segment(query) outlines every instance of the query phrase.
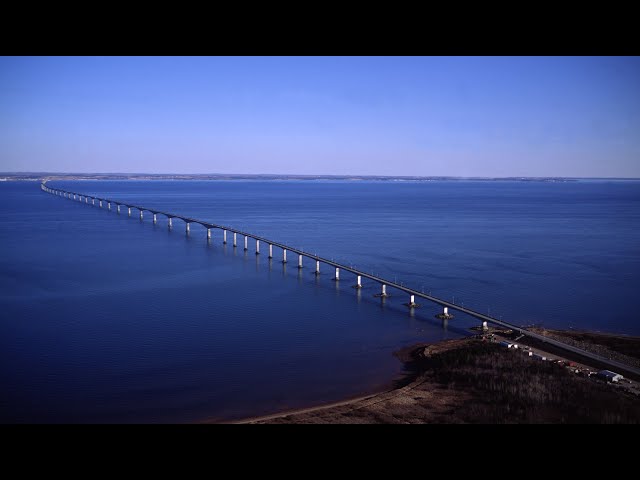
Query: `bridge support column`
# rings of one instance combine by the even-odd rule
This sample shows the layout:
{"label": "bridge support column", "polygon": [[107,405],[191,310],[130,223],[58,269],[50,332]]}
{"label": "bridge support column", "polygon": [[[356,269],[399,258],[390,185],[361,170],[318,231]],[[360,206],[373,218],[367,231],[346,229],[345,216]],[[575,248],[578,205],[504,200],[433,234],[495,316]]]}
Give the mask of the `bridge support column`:
{"label": "bridge support column", "polygon": [[287,253],[286,249],[283,249],[283,258],[282,263],[287,263]]}
{"label": "bridge support column", "polygon": [[157,224],[157,214],[155,213],[153,213],[153,223],[154,225]]}
{"label": "bridge support column", "polygon": [[186,222],[185,225],[185,232],[188,236],[190,232],[190,223]]}
{"label": "bridge support column", "polygon": [[245,235],[244,238],[244,250],[247,251],[248,249],[248,236]]}
{"label": "bridge support column", "polygon": [[73,194],[73,199],[76,200],[76,194]]}
{"label": "bridge support column", "polygon": [[374,295],[374,296],[384,298],[388,296],[389,296],[386,291],[386,286],[385,284],[381,284],[381,293],[379,294]]}
{"label": "bridge support column", "polygon": [[335,267],[335,274],[334,279],[335,281],[339,281],[339,267]]}
{"label": "bridge support column", "polygon": [[269,244],[269,253],[268,257],[269,259],[273,258],[273,251],[272,253],[273,245],[271,244]]}
{"label": "bridge support column", "polygon": [[108,202],[107,205],[109,212],[111,209],[111,202]]}
{"label": "bridge support column", "polygon": [[237,234],[235,231],[233,234],[233,247],[237,247]]}
{"label": "bridge support column", "polygon": [[121,207],[118,203],[117,208],[117,213],[120,214],[120,207]]}
{"label": "bridge support column", "polygon": [[171,229],[172,227],[172,217],[168,217],[168,228]]}
{"label": "bridge support column", "polygon": [[256,239],[256,255],[260,254],[260,241]]}
{"label": "bridge support column", "polygon": [[130,218],[131,214],[131,207],[128,207],[128,215]]}
{"label": "bridge support column", "polygon": [[207,239],[211,239],[211,229],[209,228],[207,228]]}
{"label": "bridge support column", "polygon": [[227,244],[227,230],[223,230],[223,244]]}
{"label": "bridge support column", "polygon": [[448,307],[443,307],[443,313],[439,314],[436,315],[436,318],[439,318],[443,320],[447,320],[453,318],[453,315],[448,312]]}
{"label": "bridge support column", "polygon": [[88,197],[85,197],[85,204],[88,204]]}
{"label": "bridge support column", "polygon": [[141,209],[139,212],[139,217],[142,222],[143,219],[143,212]]}
{"label": "bridge support column", "polygon": [[362,275],[357,275],[357,282],[355,286],[354,284],[354,288],[360,289],[361,287],[362,289],[361,276]]}
{"label": "bridge support column", "polygon": [[95,198],[93,198],[92,201],[92,205],[96,206],[95,205]]}
{"label": "bridge support column", "polygon": [[99,208],[102,208],[102,200],[100,200],[99,203]]}
{"label": "bridge support column", "polygon": [[304,268],[303,267],[303,257],[300,253],[298,256],[298,269]]}
{"label": "bridge support column", "polygon": [[315,274],[318,275],[320,274],[320,261],[318,260],[316,260]]}
{"label": "bridge support column", "polygon": [[415,295],[411,294],[410,297],[409,303],[406,305],[410,308],[415,308],[421,306],[415,302]]}

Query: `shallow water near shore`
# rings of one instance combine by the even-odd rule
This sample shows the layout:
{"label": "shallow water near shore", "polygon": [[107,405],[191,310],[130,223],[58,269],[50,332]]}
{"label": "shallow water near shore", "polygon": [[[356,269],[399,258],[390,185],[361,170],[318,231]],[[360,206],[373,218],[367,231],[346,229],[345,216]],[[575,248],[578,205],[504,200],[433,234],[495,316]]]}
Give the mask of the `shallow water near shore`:
{"label": "shallow water near shore", "polygon": [[[365,281],[362,291],[352,288],[356,278],[344,272],[336,283],[327,265],[317,279],[310,261],[299,271],[293,257],[283,266],[279,248],[270,262],[263,244],[259,256],[250,240],[248,251],[222,243],[222,233],[215,230],[209,243],[204,229],[193,224],[188,238],[179,220],[169,232],[164,216],[154,225],[147,211],[142,222],[135,211],[133,217],[44,194],[37,183],[1,183],[0,288],[1,422],[190,422],[208,418],[231,419],[333,401],[386,387],[403,367],[391,352],[413,343],[459,337],[477,321],[458,315],[445,326],[433,316],[440,310],[428,303],[411,312],[403,305],[408,299],[398,291],[383,302],[374,296],[380,286]],[[640,182],[587,181],[563,183],[539,182],[477,182],[147,181],[57,181],[49,186],[118,199],[242,229],[368,271],[520,325],[537,324],[557,328],[578,328],[639,335],[640,324],[633,315],[640,305]]]}

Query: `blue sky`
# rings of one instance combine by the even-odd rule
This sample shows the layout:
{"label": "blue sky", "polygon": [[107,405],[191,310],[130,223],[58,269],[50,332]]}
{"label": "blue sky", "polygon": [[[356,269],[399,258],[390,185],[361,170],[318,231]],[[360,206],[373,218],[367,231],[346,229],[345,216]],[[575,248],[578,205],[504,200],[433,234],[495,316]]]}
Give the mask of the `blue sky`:
{"label": "blue sky", "polygon": [[1,57],[0,62],[0,171],[195,173],[263,173],[377,175],[530,176],[581,176],[640,177],[640,57],[188,57]]}

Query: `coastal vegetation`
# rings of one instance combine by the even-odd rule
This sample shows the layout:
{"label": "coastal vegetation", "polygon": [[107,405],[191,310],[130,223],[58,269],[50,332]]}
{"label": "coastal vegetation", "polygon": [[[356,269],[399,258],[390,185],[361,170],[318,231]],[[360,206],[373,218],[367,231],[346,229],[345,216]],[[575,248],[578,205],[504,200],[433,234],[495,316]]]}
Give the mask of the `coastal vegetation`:
{"label": "coastal vegetation", "polygon": [[503,349],[496,344],[481,342],[471,342],[463,347],[444,351],[433,355],[415,355],[412,368],[431,376],[438,383],[450,389],[459,389],[470,393],[473,399],[454,414],[462,422],[481,423],[638,423],[640,419],[640,398],[601,382],[577,375],[566,368],[551,362],[537,361],[513,351]]}
{"label": "coastal vegetation", "polygon": [[594,377],[582,376],[558,363],[537,360],[517,350],[504,348],[498,344],[473,338],[467,338],[428,345],[418,345],[397,352],[397,356],[405,363],[406,375],[398,381],[394,390],[330,408],[317,408],[254,420],[255,423],[480,423],[484,424],[525,423],[640,423],[640,396],[620,385],[605,382]]}

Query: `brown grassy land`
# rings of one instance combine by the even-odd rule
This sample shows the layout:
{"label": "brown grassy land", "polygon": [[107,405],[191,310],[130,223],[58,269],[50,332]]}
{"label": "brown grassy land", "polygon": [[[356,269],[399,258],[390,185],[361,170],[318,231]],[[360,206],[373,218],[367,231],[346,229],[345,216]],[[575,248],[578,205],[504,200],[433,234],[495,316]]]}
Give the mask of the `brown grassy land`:
{"label": "brown grassy land", "polygon": [[538,361],[514,351],[502,348],[496,344],[472,339],[462,339],[429,346],[421,346],[399,352],[398,356],[403,359],[409,373],[396,390],[332,408],[296,412],[266,419],[255,419],[252,423],[640,423],[640,397],[593,379],[581,377],[556,364]]}

